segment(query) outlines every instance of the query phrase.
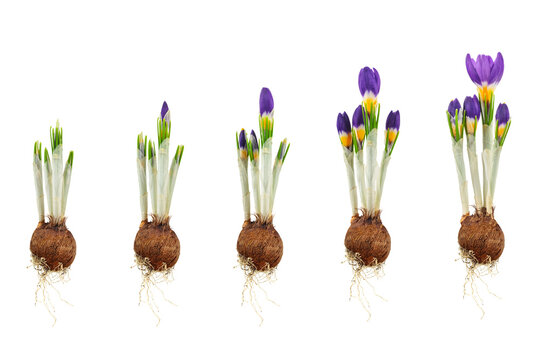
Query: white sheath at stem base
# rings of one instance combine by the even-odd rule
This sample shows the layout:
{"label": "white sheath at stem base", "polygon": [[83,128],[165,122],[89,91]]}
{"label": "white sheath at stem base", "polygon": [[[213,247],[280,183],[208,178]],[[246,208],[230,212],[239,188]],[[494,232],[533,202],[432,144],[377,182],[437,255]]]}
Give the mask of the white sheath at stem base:
{"label": "white sheath at stem base", "polygon": [[259,166],[258,161],[251,161],[251,174],[253,194],[255,209],[255,214],[259,216],[261,215],[261,208],[260,183]]}
{"label": "white sheath at stem base", "polygon": [[276,193],[279,180],[279,178],[282,166],[282,162],[277,160],[275,164],[274,164],[272,180],[272,190],[270,198],[269,214],[272,214],[274,203]]}
{"label": "white sheath at stem base", "polygon": [[149,190],[151,199],[152,207],[152,213],[157,216],[158,212],[157,177],[158,172],[157,168],[157,164],[156,157],[154,156],[148,159],[148,164],[149,172],[148,176],[149,184]]}
{"label": "white sheath at stem base", "polygon": [[488,214],[493,214],[493,202],[496,183],[498,172],[500,158],[500,154],[503,147],[497,146],[492,150],[491,157],[491,165],[489,181],[489,193],[487,199],[486,207]]}
{"label": "white sheath at stem base", "polygon": [[247,159],[242,159],[239,150],[238,153],[238,163],[241,183],[242,199],[244,214],[244,220],[250,220],[250,196],[248,179],[247,166]]}
{"label": "white sheath at stem base", "polygon": [[352,213],[353,216],[358,214],[358,209],[357,188],[354,173],[354,153],[346,147],[342,146],[343,147],[344,161],[346,168],[349,189],[349,193]]}
{"label": "white sheath at stem base", "polygon": [[42,163],[38,155],[34,153],[33,170],[35,187],[36,195],[36,200],[38,212],[38,216],[39,222],[43,222],[45,214],[44,201],[43,179],[42,168]]}
{"label": "white sheath at stem base", "polygon": [[382,196],[388,165],[391,158],[388,154],[384,153],[381,161],[380,170],[378,176],[378,183],[376,200],[374,210],[376,212],[380,210],[380,204]]}
{"label": "white sheath at stem base", "polygon": [[165,217],[169,216],[170,209],[175,186],[178,172],[180,163],[175,162],[177,161],[173,158],[169,171],[168,186],[167,185],[168,190],[166,204],[166,208]]}
{"label": "white sheath at stem base", "polygon": [[260,154],[261,162],[261,175],[262,191],[261,195],[262,207],[262,213],[263,221],[268,221],[271,216],[270,207],[270,201],[272,185],[272,138],[268,138],[262,146]]}
{"label": "white sheath at stem base", "polygon": [[67,205],[67,201],[70,185],[71,180],[72,166],[68,163],[66,163],[63,176],[62,194],[61,217],[62,219],[65,215]]}
{"label": "white sheath at stem base", "polygon": [[139,149],[137,150],[138,154],[137,163],[137,169],[138,179],[140,198],[140,202],[141,220],[143,221],[148,219],[148,197],[146,175],[146,158]]}
{"label": "white sheath at stem base", "polygon": [[473,188],[476,209],[480,210],[484,206],[482,196],[482,189],[481,189],[479,172],[477,155],[476,152],[476,135],[467,135],[467,148],[471,177]]}
{"label": "white sheath at stem base", "polygon": [[468,203],[468,190],[467,183],[465,166],[463,154],[463,138],[456,142],[454,139],[452,145],[458,178],[459,187],[462,206],[462,214],[465,215],[469,214]]}
{"label": "white sheath at stem base", "polygon": [[489,198],[491,191],[490,177],[492,169],[492,153],[494,146],[495,125],[495,121],[492,121],[490,125],[483,124],[483,149],[482,154],[483,176],[483,203],[486,208],[488,214],[491,214],[491,206],[487,203],[492,203],[492,199],[490,200]]}
{"label": "white sheath at stem base", "polygon": [[52,211],[50,211],[55,222],[60,222],[61,218],[62,199],[63,167],[63,161],[62,146],[61,144],[56,147],[57,148],[53,151],[51,161],[52,159]]}
{"label": "white sheath at stem base", "polygon": [[368,135],[365,141],[366,159],[366,187],[367,209],[369,214],[371,215],[374,209],[376,196],[376,192],[375,175],[378,172],[377,168],[378,166],[376,158],[377,144],[377,129],[372,129]]}
{"label": "white sheath at stem base", "polygon": [[360,149],[354,156],[354,162],[357,185],[359,187],[360,191],[361,206],[363,209],[367,209],[366,198],[366,186],[365,171],[365,167],[363,159],[363,150]]}
{"label": "white sheath at stem base", "polygon": [[158,153],[158,189],[157,198],[158,212],[157,214],[159,222],[163,222],[166,216],[167,198],[168,194],[169,164],[169,138],[163,140],[159,146]]}

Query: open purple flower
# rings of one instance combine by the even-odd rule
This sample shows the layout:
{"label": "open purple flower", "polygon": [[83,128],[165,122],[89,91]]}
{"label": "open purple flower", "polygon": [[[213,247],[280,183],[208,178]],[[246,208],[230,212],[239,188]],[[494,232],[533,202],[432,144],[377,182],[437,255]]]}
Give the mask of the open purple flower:
{"label": "open purple flower", "polygon": [[377,103],[377,97],[380,90],[380,77],[378,71],[374,68],[365,67],[360,70],[358,81],[359,88],[364,101],[364,105],[368,113],[370,114]]}
{"label": "open purple flower", "polygon": [[391,154],[399,133],[400,125],[400,114],[399,110],[395,112],[391,111],[387,117],[386,126],[386,146],[385,146],[387,153]]}
{"label": "open purple flower", "polygon": [[504,71],[504,61],[501,53],[499,52],[494,62],[489,55],[478,55],[476,61],[471,58],[470,54],[467,54],[466,59],[466,65],[467,71],[472,81],[477,85],[480,99],[483,102],[491,102],[494,90],[502,78]]}
{"label": "open purple flower", "polygon": [[260,108],[260,115],[264,118],[265,114],[269,114],[273,111],[274,107],[274,102],[273,97],[269,89],[265,87],[263,87],[260,94],[260,98],[259,102]]}
{"label": "open purple flower", "polygon": [[477,126],[477,122],[480,117],[481,109],[479,101],[476,95],[472,97],[469,96],[465,98],[464,102],[464,106],[463,106],[466,118],[466,125],[465,129],[468,134],[475,135],[476,130]]}
{"label": "open purple flower", "polygon": [[507,134],[511,121],[508,106],[504,103],[502,103],[498,106],[495,117],[497,124],[497,131],[496,136],[498,143],[502,146]]}
{"label": "open purple flower", "polygon": [[351,124],[348,116],[346,112],[338,114],[337,121],[337,126],[338,134],[340,138],[342,145],[350,150],[352,147],[352,141]]}

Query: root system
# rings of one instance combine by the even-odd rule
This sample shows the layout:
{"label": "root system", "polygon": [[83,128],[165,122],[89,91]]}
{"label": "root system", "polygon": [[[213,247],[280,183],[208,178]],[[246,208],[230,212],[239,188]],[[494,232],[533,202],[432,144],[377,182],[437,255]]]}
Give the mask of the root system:
{"label": "root system", "polygon": [[135,265],[141,272],[142,280],[139,293],[139,305],[146,303],[157,320],[156,327],[160,324],[159,308],[158,303],[154,295],[154,291],[158,291],[164,301],[176,306],[176,305],[166,297],[163,288],[162,290],[159,284],[168,283],[174,280],[173,273],[173,268],[169,268],[164,265],[158,270],[155,271],[148,258],[143,258],[136,254],[135,257]]}
{"label": "root system", "polygon": [[53,320],[53,327],[56,323],[57,319],[55,315],[56,310],[50,294],[49,290],[53,290],[61,301],[69,305],[72,305],[64,299],[54,284],[69,282],[69,268],[63,268],[61,264],[54,271],[49,268],[45,259],[37,257],[36,255],[32,254],[31,258],[32,266],[36,271],[38,275],[38,281],[35,293],[35,306],[40,302],[44,305],[49,314]]}
{"label": "root system", "polygon": [[487,293],[497,298],[500,298],[490,290],[487,283],[483,278],[488,275],[492,276],[498,273],[497,265],[498,261],[490,261],[483,263],[479,262],[472,251],[468,251],[463,248],[460,248],[460,257],[464,264],[466,265],[467,271],[463,287],[463,297],[470,295],[481,312],[481,318],[485,316],[484,303],[478,284],[479,282],[484,286]]}
{"label": "root system", "polygon": [[244,273],[245,277],[245,281],[242,292],[242,305],[249,303],[259,318],[260,322],[259,326],[261,326],[264,320],[262,313],[262,308],[258,301],[257,294],[257,290],[261,291],[267,300],[277,306],[280,306],[268,297],[266,290],[260,284],[275,282],[275,273],[276,267],[272,268],[267,264],[265,268],[259,270],[250,258],[247,258],[239,254],[238,257],[238,262],[240,267]]}
{"label": "root system", "polygon": [[353,276],[351,282],[349,294],[350,298],[357,297],[368,316],[367,321],[371,320],[371,307],[364,285],[367,285],[372,291],[374,295],[384,301],[387,301],[376,292],[375,288],[369,280],[373,278],[381,278],[384,274],[384,264],[375,263],[375,264],[369,266],[365,265],[360,255],[360,254],[346,250],[346,260],[351,267],[353,272]]}

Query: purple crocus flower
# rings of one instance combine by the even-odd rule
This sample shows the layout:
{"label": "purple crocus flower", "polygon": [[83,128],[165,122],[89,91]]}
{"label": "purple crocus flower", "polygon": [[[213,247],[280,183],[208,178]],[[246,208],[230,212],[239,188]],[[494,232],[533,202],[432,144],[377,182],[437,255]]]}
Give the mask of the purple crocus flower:
{"label": "purple crocus flower", "polygon": [[377,70],[374,68],[365,67],[359,72],[358,83],[361,94],[363,98],[364,106],[368,114],[371,114],[373,110],[377,103],[377,97],[380,90],[380,77]]}
{"label": "purple crocus flower", "polygon": [[391,154],[396,140],[399,133],[400,123],[400,114],[399,110],[395,112],[391,111],[387,117],[386,126],[386,151]]}
{"label": "purple crocus flower", "polygon": [[247,151],[247,144],[246,133],[244,129],[241,129],[241,130],[238,136],[238,146],[240,153],[240,158],[243,159],[247,159],[248,154]]}
{"label": "purple crocus flower", "polygon": [[457,111],[461,110],[461,105],[458,99],[456,98],[449,103],[448,110],[449,113],[452,118],[455,117],[456,111],[457,109]]}
{"label": "purple crocus flower", "polygon": [[490,102],[495,88],[502,78],[504,71],[504,61],[501,53],[499,52],[494,62],[489,55],[478,55],[476,61],[471,58],[470,54],[467,54],[466,59],[466,69],[472,81],[477,85],[480,99],[483,102]]}
{"label": "purple crocus flower", "polygon": [[[450,125],[452,130],[452,136],[458,141],[462,133],[462,115],[461,104],[457,98],[451,101],[450,101],[447,112],[448,112]],[[458,124],[457,129],[459,133],[456,133],[456,123]],[[457,113],[457,120],[456,117],[456,111]]]}
{"label": "purple crocus flower", "polygon": [[249,144],[250,148],[250,156],[252,161],[254,160],[258,160],[259,156],[259,147],[256,134],[254,130],[252,130],[250,136],[250,140]]}
{"label": "purple crocus flower", "polygon": [[161,113],[161,119],[165,120],[168,123],[170,120],[170,114],[168,117],[169,111],[168,105],[166,101],[164,101],[162,106]]}
{"label": "purple crocus flower", "polygon": [[361,103],[356,109],[353,115],[353,119],[352,121],[354,132],[355,137],[359,144],[360,148],[363,148],[363,144],[365,137],[366,133],[365,128],[364,112],[365,110],[362,104]]}
{"label": "purple crocus flower", "polygon": [[497,131],[496,136],[497,140],[501,146],[504,141],[510,125],[511,121],[508,106],[504,103],[502,103],[498,106],[495,117],[497,124]]}
{"label": "purple crocus flower", "polygon": [[476,95],[472,97],[469,96],[465,98],[463,106],[466,118],[466,127],[465,127],[467,134],[475,135],[476,130],[477,126],[477,122],[480,117],[481,109],[479,101]]}
{"label": "purple crocus flower", "polygon": [[338,113],[337,122],[337,126],[338,134],[340,138],[342,145],[350,150],[352,147],[352,140],[351,125],[350,120],[346,112]]}
{"label": "purple crocus flower", "polygon": [[260,107],[260,114],[261,116],[265,116],[265,114],[269,114],[273,111],[274,107],[274,102],[273,97],[269,89],[265,87],[263,87],[260,94],[260,99],[259,103]]}
{"label": "purple crocus flower", "polygon": [[380,77],[377,70],[374,68],[372,69],[368,67],[364,67],[359,74],[358,82],[360,91],[363,98],[367,93],[371,93],[376,98],[380,90]]}

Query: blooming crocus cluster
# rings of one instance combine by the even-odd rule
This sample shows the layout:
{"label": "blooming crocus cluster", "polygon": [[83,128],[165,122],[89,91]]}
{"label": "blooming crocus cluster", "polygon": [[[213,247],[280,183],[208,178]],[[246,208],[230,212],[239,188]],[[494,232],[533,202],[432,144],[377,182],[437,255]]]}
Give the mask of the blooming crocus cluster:
{"label": "blooming crocus cluster", "polygon": [[288,152],[290,145],[285,138],[280,144],[274,163],[272,168],[272,142],[274,126],[274,100],[272,94],[268,88],[264,87],[261,91],[259,99],[259,124],[260,136],[259,141],[254,130],[250,132],[249,138],[243,128],[237,136],[238,163],[240,171],[241,185],[243,198],[244,218],[245,221],[250,221],[251,217],[250,206],[250,193],[249,189],[247,163],[249,159],[251,173],[253,197],[255,208],[255,214],[256,218],[264,222],[271,222],[273,205],[281,168]]}
{"label": "blooming crocus cluster", "polygon": [[[488,55],[478,55],[475,61],[468,53],[466,57],[466,69],[469,76],[477,88],[478,95],[465,97],[463,111],[457,99],[450,102],[447,112],[447,116],[453,142],[453,148],[458,174],[463,211],[463,216],[468,215],[468,203],[467,184],[463,154],[463,127],[466,134],[470,170],[475,198],[475,205],[477,209],[484,211],[488,214],[492,214],[493,204],[492,204],[501,149],[505,141],[511,122],[507,105],[499,104],[495,115],[494,108],[494,91],[501,80],[504,72],[504,62],[502,54],[498,53],[495,61]],[[483,168],[483,186],[481,189],[476,150],[476,134],[478,122],[482,118],[483,148],[481,156]]]}
{"label": "blooming crocus cluster", "polygon": [[142,221],[148,221],[148,206],[147,202],[149,189],[151,199],[152,213],[159,224],[168,221],[170,208],[178,171],[184,150],[184,145],[177,146],[172,162],[169,167],[169,144],[171,132],[171,117],[169,108],[167,102],[163,102],[160,114],[157,120],[157,130],[158,146],[156,151],[155,143],[141,133],[137,136],[137,169],[139,181],[141,216]]}
{"label": "blooming crocus cluster", "polygon": [[[353,111],[352,126],[346,111],[337,115],[337,130],[343,150],[349,183],[350,197],[353,216],[358,215],[357,198],[357,186],[360,190],[362,206],[368,216],[374,216],[378,213],[380,200],[388,163],[398,137],[400,128],[400,111],[391,111],[388,116],[385,131],[385,146],[380,166],[376,160],[377,144],[377,136],[380,108],[377,98],[381,85],[379,73],[375,68],[364,67],[359,71],[358,84],[362,98],[362,103]],[[366,160],[364,164],[364,150],[366,154]],[[355,182],[355,172],[357,185]]]}

